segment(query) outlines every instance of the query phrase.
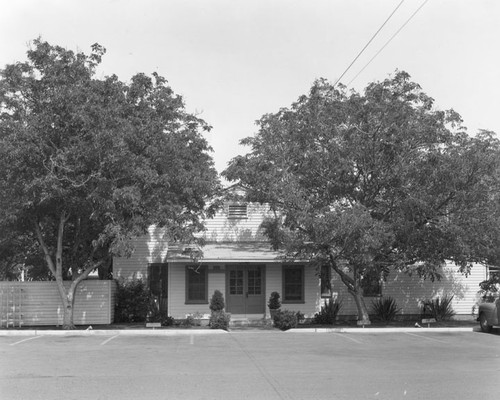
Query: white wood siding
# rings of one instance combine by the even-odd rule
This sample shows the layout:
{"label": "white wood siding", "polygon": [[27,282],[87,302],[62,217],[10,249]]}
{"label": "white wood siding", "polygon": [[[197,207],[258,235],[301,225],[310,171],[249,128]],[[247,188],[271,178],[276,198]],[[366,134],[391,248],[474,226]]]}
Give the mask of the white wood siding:
{"label": "white wood siding", "polygon": [[189,314],[197,313],[206,314],[210,314],[209,303],[212,296],[215,290],[220,290],[225,299],[225,272],[220,272],[208,271],[208,304],[186,304],[186,264],[178,263],[169,264],[169,315],[177,319],[183,319]]}
{"label": "white wood siding", "polygon": [[271,216],[269,206],[256,203],[247,203],[247,218],[237,219],[228,219],[228,208],[230,203],[226,203],[216,214],[213,218],[205,221],[206,229],[201,235],[205,240],[212,242],[240,242],[263,241],[267,241],[260,227],[266,216]]}
{"label": "white wood siding", "polygon": [[[393,297],[402,310],[400,314],[415,315],[420,315],[422,300],[435,298],[446,294],[454,295],[452,305],[456,313],[456,319],[471,317],[477,313],[479,283],[486,279],[486,267],[482,265],[475,265],[472,269],[471,274],[467,277],[459,272],[457,267],[453,265],[448,265],[442,269],[443,278],[439,281],[423,280],[416,275],[410,276],[404,273],[391,273],[383,283],[382,290],[382,297]],[[340,315],[358,315],[354,300],[338,277],[333,272],[332,281],[333,295],[342,298],[343,306]],[[365,301],[370,312],[372,302],[375,298],[366,296]],[[320,299],[319,284],[317,297],[320,305],[324,303],[324,299]]]}
{"label": "white wood siding", "polygon": [[147,280],[147,269],[149,263],[161,263],[166,262],[166,257],[168,248],[168,244],[165,235],[165,230],[151,226],[147,235],[134,239],[132,243],[134,250],[130,257],[116,257],[113,261],[113,276],[117,279],[123,279],[127,280],[140,279]]}
{"label": "white wood siding", "polygon": [[[282,304],[281,310],[299,311],[303,313],[306,318],[311,318],[321,307],[318,300],[319,282],[319,278],[317,277],[315,268],[304,264],[304,302],[302,303],[288,303]],[[270,318],[269,310],[267,307],[267,302],[272,292],[277,291],[280,295],[280,300],[283,301],[282,271],[283,267],[281,263],[266,264],[266,316]],[[303,264],[297,263],[297,265],[303,265]]]}
{"label": "white wood siding", "polygon": [[415,275],[411,277],[404,273],[390,275],[383,286],[382,292],[384,296],[390,296],[394,298],[402,309],[402,314],[419,314],[421,301],[427,299],[431,299],[448,294],[454,296],[452,305],[458,317],[475,314],[478,300],[479,283],[486,279],[486,267],[480,265],[476,265],[471,269],[471,274],[467,277],[459,272],[457,266],[452,265],[448,265],[442,269],[443,278],[439,281],[422,280]]}
{"label": "white wood siding", "polygon": [[[56,282],[50,281],[48,282],[0,282],[0,301],[1,319],[5,320],[5,314],[8,310],[8,304],[13,292],[21,292],[20,312],[22,316],[23,326],[63,325],[63,308]],[[109,324],[113,322],[115,301],[116,285],[115,281],[87,280],[79,284],[75,292],[74,325]],[[64,285],[69,288],[70,281]]]}
{"label": "white wood siding", "polygon": [[[248,203],[247,207],[247,218],[237,219],[227,219],[228,207],[230,203],[226,203],[213,218],[205,221],[206,230],[197,235],[210,242],[245,242],[266,241],[260,226],[265,217],[270,215],[269,207],[265,205],[261,205],[257,203]],[[168,243],[164,229],[151,226],[147,234],[133,240],[132,245],[134,250],[130,257],[116,257],[113,261],[113,273],[115,278],[128,280],[137,279],[147,280],[147,268],[149,263],[165,263],[168,249]]]}
{"label": "white wood siding", "polygon": [[[209,304],[186,304],[186,265],[181,263],[169,264],[169,295],[168,299],[169,305],[169,315],[177,319],[184,319],[189,314],[197,313],[206,314],[210,314]],[[208,286],[209,290],[208,295],[208,302],[216,287],[224,293],[224,284],[219,287],[210,281],[226,275],[220,273],[208,273]]]}

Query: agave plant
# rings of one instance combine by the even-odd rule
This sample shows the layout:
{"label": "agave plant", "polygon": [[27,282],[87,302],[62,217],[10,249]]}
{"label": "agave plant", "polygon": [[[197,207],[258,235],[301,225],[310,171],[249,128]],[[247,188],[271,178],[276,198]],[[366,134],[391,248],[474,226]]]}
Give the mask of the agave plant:
{"label": "agave plant", "polygon": [[372,309],[374,314],[381,320],[387,323],[393,321],[395,317],[401,310],[398,306],[395,300],[391,297],[386,297],[384,298],[380,298],[372,302]]}
{"label": "agave plant", "polygon": [[449,296],[445,294],[442,298],[438,297],[434,299],[423,300],[423,312],[424,316],[428,316],[433,318],[437,321],[444,321],[448,320],[456,314],[451,304],[454,297],[453,295]]}
{"label": "agave plant", "polygon": [[315,314],[314,319],[314,323],[319,324],[327,324],[332,325],[335,321],[342,307],[342,298],[337,298],[334,300],[329,298],[321,308],[320,312]]}

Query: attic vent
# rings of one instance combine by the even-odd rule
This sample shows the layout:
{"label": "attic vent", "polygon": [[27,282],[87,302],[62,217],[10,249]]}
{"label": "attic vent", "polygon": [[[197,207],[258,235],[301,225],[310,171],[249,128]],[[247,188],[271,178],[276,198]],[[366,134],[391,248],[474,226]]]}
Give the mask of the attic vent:
{"label": "attic vent", "polygon": [[228,218],[233,219],[243,219],[247,218],[247,205],[245,204],[243,205],[229,205],[228,210]]}

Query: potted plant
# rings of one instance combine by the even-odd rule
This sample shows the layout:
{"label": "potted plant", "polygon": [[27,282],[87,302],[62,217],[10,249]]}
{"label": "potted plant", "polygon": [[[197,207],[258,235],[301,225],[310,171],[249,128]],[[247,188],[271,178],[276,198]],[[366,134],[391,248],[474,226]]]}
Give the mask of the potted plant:
{"label": "potted plant", "polygon": [[268,306],[272,320],[274,320],[274,317],[280,308],[281,306],[280,296],[278,292],[277,293],[276,291],[271,293],[268,303]]}

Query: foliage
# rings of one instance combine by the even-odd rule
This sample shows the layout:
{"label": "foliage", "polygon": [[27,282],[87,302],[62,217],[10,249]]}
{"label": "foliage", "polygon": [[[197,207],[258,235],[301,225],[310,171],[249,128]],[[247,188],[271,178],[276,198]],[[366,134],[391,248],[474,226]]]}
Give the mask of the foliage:
{"label": "foliage", "polygon": [[301,311],[297,311],[296,314],[297,320],[299,324],[305,321],[305,316]]}
{"label": "foliage", "polygon": [[490,277],[486,280],[483,281],[479,284],[480,288],[478,294],[484,302],[494,302],[498,296],[500,285],[500,271],[491,272]]}
{"label": "foliage", "polygon": [[197,326],[201,326],[202,324],[201,322],[204,316],[205,315],[200,312],[197,311],[193,313],[186,315],[186,319],[183,321],[183,325],[187,326],[188,327]]}
{"label": "foliage", "polygon": [[225,307],[225,304],[223,295],[219,290],[215,290],[210,301],[209,309],[213,312],[223,311]]}
{"label": "foliage", "polygon": [[392,322],[396,316],[401,310],[398,306],[396,301],[391,297],[383,297],[372,301],[372,309],[377,318],[386,323]]}
{"label": "foliage", "polygon": [[219,329],[228,330],[230,319],[230,314],[224,312],[225,305],[224,298],[222,294],[219,290],[215,290],[210,302],[210,306],[211,314],[209,322],[209,326],[213,329]]}
{"label": "foliage", "polygon": [[[0,73],[0,237],[1,244],[5,232],[30,239],[16,251],[20,254],[27,248],[36,244],[52,277],[57,281],[64,307],[64,327],[71,328],[74,293],[77,286],[92,270],[110,265],[112,256],[126,256],[132,251],[131,238],[144,233],[151,224],[165,228],[167,237],[177,240],[195,240],[193,234],[203,228],[202,219],[215,211],[205,203],[219,190],[218,177],[210,155],[211,149],[202,134],[211,129],[206,122],[186,112],[182,98],[174,93],[164,78],[155,73],[151,78],[141,73],[132,77],[130,83],[122,82],[114,75],[100,79],[96,77],[96,70],[106,50],[96,43],[89,55],[74,52],[37,39],[27,54],[29,60],[6,66]],[[68,290],[62,283],[66,278],[73,281]]]}
{"label": "foliage", "polygon": [[278,309],[281,307],[281,303],[280,296],[278,292],[275,291],[271,293],[268,302],[268,308],[271,310]]}
{"label": "foliage", "polygon": [[228,330],[229,326],[230,320],[231,315],[221,310],[217,311],[213,311],[211,314],[210,318],[209,325],[211,329],[219,329]]}
{"label": "foliage", "polygon": [[312,321],[316,324],[326,324],[330,325],[334,324],[339,313],[342,307],[342,299],[338,298],[334,299],[331,298],[326,301],[324,305],[322,305],[320,311],[314,315],[314,320]]}
{"label": "foliage", "polygon": [[150,295],[146,284],[140,279],[124,281],[117,281],[117,288],[115,310],[115,322],[145,322],[150,308]]}
{"label": "foliage", "polygon": [[274,326],[283,331],[297,327],[299,322],[297,312],[292,311],[288,310],[279,310],[275,315],[273,320]]}
{"label": "foliage", "polygon": [[493,294],[498,292],[500,287],[500,271],[496,271],[495,273],[491,273],[489,279],[483,281],[479,284],[482,293],[486,293],[490,292]]}
{"label": "foliage", "polygon": [[422,302],[423,316],[426,317],[434,318],[438,321],[444,321],[448,320],[456,314],[451,304],[454,296],[444,295],[442,298],[438,297],[431,299],[427,299]]}
{"label": "foliage", "polygon": [[308,259],[320,265],[330,265],[356,301],[359,321],[369,322],[368,311],[363,297],[361,281],[373,271],[384,278],[393,269],[433,280],[440,277],[440,266],[451,259],[466,274],[473,262],[480,262],[492,257],[500,236],[500,202],[498,196],[500,185],[500,145],[493,132],[482,131],[474,136],[468,136],[457,112],[435,110],[432,99],[404,72],[397,72],[394,76],[383,81],[369,84],[363,93],[332,85],[322,78],[315,82],[308,95],[301,96],[290,108],[282,108],[276,113],[264,115],[258,122],[259,129],[255,136],[243,139],[241,143],[250,147],[248,155],[234,157],[223,174],[229,181],[236,181],[247,189],[247,200],[269,203],[275,214],[262,225],[275,249],[283,249],[290,258]]}
{"label": "foliage", "polygon": [[173,317],[169,316],[166,310],[160,310],[160,303],[156,296],[149,294],[149,301],[148,306],[147,319],[146,317],[147,322],[160,322],[162,326],[169,326],[173,325],[175,321]]}
{"label": "foliage", "polygon": [[42,253],[40,252],[35,240],[29,235],[6,230],[0,232],[0,281],[8,280],[11,281],[21,280],[22,275],[25,281],[40,281],[55,280],[54,276],[46,268]]}
{"label": "foliage", "polygon": [[183,323],[184,326],[189,327],[196,326],[195,318],[191,315],[187,315],[186,318]]}

